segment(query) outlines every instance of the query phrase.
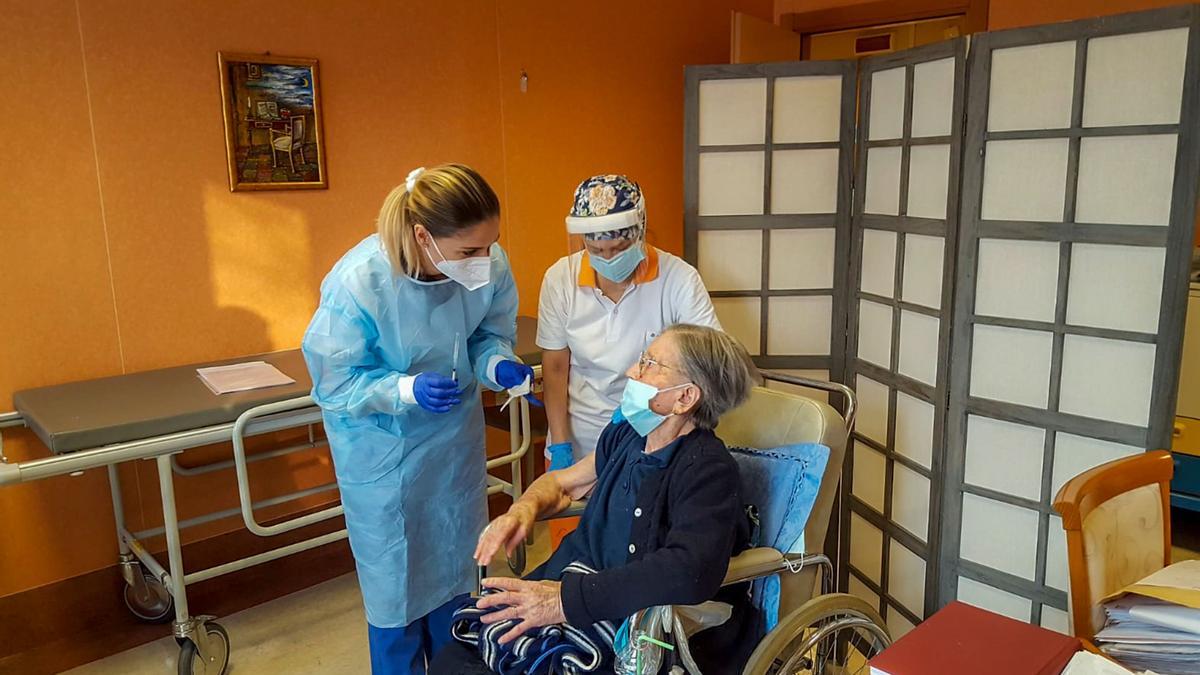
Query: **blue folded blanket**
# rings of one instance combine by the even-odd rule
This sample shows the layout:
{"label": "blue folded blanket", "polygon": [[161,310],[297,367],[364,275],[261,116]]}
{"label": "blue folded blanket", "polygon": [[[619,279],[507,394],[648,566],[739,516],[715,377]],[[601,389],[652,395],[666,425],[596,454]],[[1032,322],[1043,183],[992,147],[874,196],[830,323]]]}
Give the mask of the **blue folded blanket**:
{"label": "blue folded blanket", "polygon": [[[615,627],[609,622],[599,622],[583,629],[565,623],[547,626],[527,632],[506,645],[499,645],[499,638],[517,624],[519,620],[507,620],[488,625],[481,623],[482,616],[498,609],[479,610],[473,604],[455,611],[451,628],[452,636],[458,641],[477,648],[483,660],[492,671],[504,675],[577,675],[596,672],[605,666],[610,666],[614,651]],[[577,562],[567,566],[562,573],[595,574],[595,570]],[[496,592],[491,589],[484,589],[484,596]]]}

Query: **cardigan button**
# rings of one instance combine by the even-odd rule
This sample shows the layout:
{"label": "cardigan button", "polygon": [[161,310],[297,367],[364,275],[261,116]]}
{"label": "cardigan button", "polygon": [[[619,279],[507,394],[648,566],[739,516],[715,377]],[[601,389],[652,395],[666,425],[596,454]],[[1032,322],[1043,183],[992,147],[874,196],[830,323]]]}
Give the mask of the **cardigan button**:
{"label": "cardigan button", "polygon": [[639,518],[642,514],[642,509],[639,507],[634,509],[634,516]]}
{"label": "cardigan button", "polygon": [[630,554],[634,554],[636,551],[636,547],[634,544],[630,544],[628,548],[628,550]]}

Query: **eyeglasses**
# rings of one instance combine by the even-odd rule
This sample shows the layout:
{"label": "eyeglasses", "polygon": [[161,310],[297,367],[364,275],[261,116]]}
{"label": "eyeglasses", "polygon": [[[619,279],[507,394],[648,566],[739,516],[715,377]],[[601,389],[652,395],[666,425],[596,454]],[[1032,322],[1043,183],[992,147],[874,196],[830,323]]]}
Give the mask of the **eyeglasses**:
{"label": "eyeglasses", "polygon": [[647,355],[644,351],[640,356],[638,362],[638,377],[641,378],[649,367],[653,366],[661,370],[675,370],[675,368],[658,361]]}

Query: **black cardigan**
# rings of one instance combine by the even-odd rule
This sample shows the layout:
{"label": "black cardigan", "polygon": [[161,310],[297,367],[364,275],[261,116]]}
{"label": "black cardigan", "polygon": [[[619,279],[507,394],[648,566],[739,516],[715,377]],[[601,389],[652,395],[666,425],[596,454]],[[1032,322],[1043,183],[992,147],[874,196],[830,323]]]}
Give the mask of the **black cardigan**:
{"label": "black cardigan", "polygon": [[[737,672],[754,646],[752,637],[760,624],[748,601],[748,583],[721,589],[730,558],[749,547],[750,527],[741,499],[738,467],[722,441],[710,430],[695,429],[681,440],[666,469],[646,475],[638,491],[636,505],[649,517],[635,518],[629,540],[637,548],[624,565],[589,575],[563,574],[560,580],[564,612],[569,624],[585,627],[603,619],[619,623],[639,610],[661,605],[692,605],[715,599],[735,605],[734,617],[724,625],[704,632],[705,639],[692,641],[693,653],[706,672]],[[559,568],[554,557],[528,578],[553,578]],[[609,461],[603,470],[620,471],[622,461]],[[604,516],[586,511],[581,518]],[[605,433],[619,431],[610,427]]]}

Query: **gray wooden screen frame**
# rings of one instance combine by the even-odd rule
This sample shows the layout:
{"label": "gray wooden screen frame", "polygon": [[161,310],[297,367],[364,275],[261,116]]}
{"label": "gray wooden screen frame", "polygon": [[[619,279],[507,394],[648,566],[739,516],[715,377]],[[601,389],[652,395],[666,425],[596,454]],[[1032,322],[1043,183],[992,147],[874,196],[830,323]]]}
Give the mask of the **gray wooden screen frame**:
{"label": "gray wooden screen frame", "polygon": [[[763,234],[761,283],[757,291],[710,291],[712,298],[760,298],[760,342],[754,362],[763,369],[828,370],[832,379],[837,379],[844,369],[847,296],[843,292],[849,254],[852,155],[855,123],[854,96],[856,65],[853,61],[796,62],[759,64],[691,66],[686,67],[684,167],[684,259],[697,266],[700,230],[761,230]],[[778,144],[773,142],[774,86],[776,78],[836,75],[843,76],[839,141]],[[704,146],[699,145],[699,83],[704,80],[766,78],[766,122],[764,143],[760,145]],[[837,148],[839,152],[836,212],[832,214],[771,214],[772,156],[774,150],[816,149]],[[699,216],[699,160],[701,152],[764,151],[764,202],[762,215]],[[770,235],[773,230],[806,228],[835,229],[834,287],[827,289],[770,290],[769,285],[770,261]],[[832,299],[829,355],[770,356],[768,347],[769,297],[828,296]]]}
{"label": "gray wooden screen frame", "polygon": [[[886,464],[883,517],[852,494],[854,447],[847,448],[843,480],[847,486],[849,509],[883,532],[880,586],[849,563],[849,544],[842,550],[840,585],[846,589],[850,574],[881,598],[883,617],[894,608],[914,625],[922,621],[889,593],[890,539],[895,539],[926,561],[925,617],[936,610],[940,498],[949,379],[949,362],[963,136],[967,39],[961,38],[867,59],[860,62],[859,119],[852,229],[852,249],[847,289],[850,296],[845,382],[853,386],[859,374],[890,388],[886,443],[881,444],[856,432],[853,439],[884,455]],[[914,78],[916,64],[955,58],[951,129],[949,135],[912,138]],[[950,149],[945,220],[907,216],[910,149],[916,145],[949,145]],[[905,234],[942,236],[944,243],[940,310],[934,310],[901,300],[903,284]],[[898,373],[901,309],[939,318],[938,371],[934,387]],[[930,470],[895,451],[897,390],[933,405],[934,419]],[[926,544],[891,521],[894,467],[897,462],[930,480],[929,515]],[[898,216],[865,214],[867,152],[874,147],[902,147]],[[905,66],[903,133],[900,139],[869,140],[873,73]],[[862,249],[865,229],[893,231],[897,234],[894,289],[892,299],[862,292],[861,286]],[[858,306],[863,299],[892,308],[890,371],[858,358]],[[842,518],[842,541],[849,541],[850,518]]]}
{"label": "gray wooden screen frame", "polygon": [[[1067,593],[1045,585],[1055,432],[1064,432],[1146,448],[1169,448],[1179,375],[1200,162],[1197,127],[1200,122],[1200,13],[1196,4],[1119,16],[975,35],[970,49],[968,106],[954,315],[949,416],[939,564],[939,607],[956,598],[959,575],[1031,600],[1031,622],[1040,623],[1044,605],[1067,612]],[[1088,39],[1173,28],[1190,27],[1179,124],[1082,128],[1083,93]],[[1168,227],[1074,224],[1081,137],[1135,135],[1163,132],[1178,133],[1174,183]],[[1166,246],[1166,255],[1158,331],[1152,339],[1131,332],[1067,325],[1066,294],[1072,245],[1078,243]],[[1064,339],[1069,334],[1156,343],[1149,425],[1144,428],[1057,412],[1060,396]],[[990,132],[986,129],[992,52],[997,49],[1073,40],[1077,43],[1070,129]],[[1062,223],[981,221],[985,141],[1034,138],[1069,138],[1065,213]],[[983,318],[974,316],[978,244],[980,237],[1060,242],[1060,261],[1054,322]],[[973,324],[1053,331],[1050,396],[1045,410],[969,396]],[[969,485],[965,481],[967,415],[975,413],[1046,429],[1041,481],[1041,498],[1038,502]],[[967,493],[1036,511],[1039,517],[1035,580],[1029,580],[960,558],[963,498]]]}

